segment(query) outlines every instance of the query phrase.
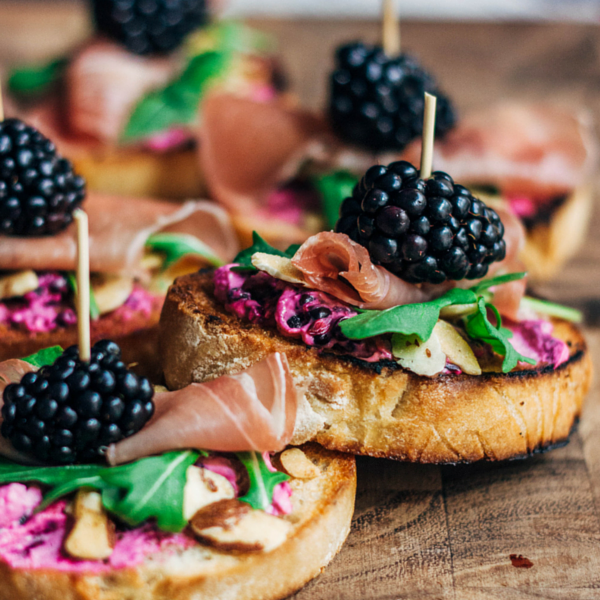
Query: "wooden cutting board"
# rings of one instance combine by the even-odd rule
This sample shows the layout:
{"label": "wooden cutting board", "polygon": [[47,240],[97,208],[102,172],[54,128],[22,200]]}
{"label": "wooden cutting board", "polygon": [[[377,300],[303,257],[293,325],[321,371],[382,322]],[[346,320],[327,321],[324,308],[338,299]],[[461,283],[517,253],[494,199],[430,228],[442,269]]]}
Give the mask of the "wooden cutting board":
{"label": "wooden cutting board", "polygon": [[[515,599],[600,600],[600,388],[595,384],[586,404],[580,427],[566,447],[519,462],[457,467],[416,466],[375,459],[359,459],[359,485],[352,531],[344,547],[324,573],[293,597],[297,600],[510,600]],[[557,101],[588,108],[600,121],[600,32],[597,26],[568,24],[517,24],[403,23],[403,43],[424,60],[464,111],[504,96]],[[7,0],[0,2],[0,66],[26,60],[40,60],[60,54],[86,36],[89,26],[83,2]],[[377,37],[378,27],[376,23],[264,20],[256,24],[279,38],[282,58],[302,103],[315,108],[323,107],[333,47],[344,40]],[[543,287],[543,293],[554,299],[566,301],[585,311],[588,325],[600,326],[600,221],[597,210],[586,247],[557,281]],[[600,373],[600,329],[589,329],[588,339],[596,360],[596,373]]]}

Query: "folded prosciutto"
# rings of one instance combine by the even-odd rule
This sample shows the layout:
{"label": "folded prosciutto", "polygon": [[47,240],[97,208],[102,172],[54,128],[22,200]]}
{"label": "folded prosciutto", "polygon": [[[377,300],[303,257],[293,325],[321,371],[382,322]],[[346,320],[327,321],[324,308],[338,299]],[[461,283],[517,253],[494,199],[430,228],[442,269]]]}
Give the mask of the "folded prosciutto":
{"label": "folded prosciutto", "polygon": [[[190,234],[204,242],[220,257],[226,261],[234,257],[238,248],[236,236],[225,211],[213,203],[206,201],[191,201],[181,204],[138,198],[124,198],[89,191],[83,207],[88,214],[90,226],[90,271],[135,274],[140,268],[145,245],[150,235],[159,231]],[[72,224],[68,229],[58,235],[34,238],[0,237],[0,269],[73,270],[75,266],[76,254],[75,228]]]}
{"label": "folded prosciutto", "polygon": [[347,235],[333,232],[322,232],[311,237],[300,247],[292,260],[293,265],[301,271],[310,287],[328,293],[341,300],[362,308],[383,310],[394,306],[425,301],[431,298],[425,289],[402,280],[383,267],[372,263],[367,249],[350,239]]}
{"label": "folded prosciutto", "polygon": [[292,437],[297,411],[297,391],[285,355],[276,352],[241,373],[234,375],[228,375],[203,384],[192,384],[178,391],[159,393],[154,398],[156,408],[154,417],[140,432],[109,447],[106,457],[111,465],[126,463],[143,457],[175,449],[192,448],[226,452],[245,451],[277,451],[283,449]]}
{"label": "folded prosciutto", "polygon": [[[443,140],[436,143],[434,154],[434,165],[436,169],[451,173],[455,180],[472,185],[480,184],[497,186],[505,195],[526,195],[532,199],[542,199],[569,193],[587,177],[596,160],[597,150],[593,137],[591,125],[587,116],[546,104],[531,104],[512,102],[504,102],[466,116]],[[416,141],[407,149],[405,158],[416,161],[420,155],[420,141]]]}

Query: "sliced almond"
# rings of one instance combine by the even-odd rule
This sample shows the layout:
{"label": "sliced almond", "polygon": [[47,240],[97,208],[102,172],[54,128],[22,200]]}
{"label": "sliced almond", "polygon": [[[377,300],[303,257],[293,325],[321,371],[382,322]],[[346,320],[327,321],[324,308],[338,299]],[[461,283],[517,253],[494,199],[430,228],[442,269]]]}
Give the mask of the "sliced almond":
{"label": "sliced almond", "polygon": [[416,336],[393,336],[393,355],[401,366],[419,375],[428,376],[433,376],[439,373],[445,368],[446,362],[446,356],[442,349],[438,338],[433,332],[429,339],[425,342],[420,341]]}
{"label": "sliced almond", "polygon": [[440,342],[441,348],[451,362],[459,367],[466,373],[470,375],[480,375],[482,371],[478,361],[472,349],[456,329],[449,323],[439,319],[434,329],[434,331]]}
{"label": "sliced almond", "polygon": [[259,510],[254,510],[250,506],[235,499],[230,499],[210,504],[195,514],[190,523],[192,530],[200,541],[223,551],[236,552],[268,552],[279,546],[286,540],[291,528],[291,524],[284,520]]}
{"label": "sliced almond", "polygon": [[25,270],[16,272],[0,277],[0,299],[22,296],[29,292],[33,291],[39,287],[39,281],[36,273],[32,270]]}
{"label": "sliced almond", "polygon": [[258,252],[252,255],[251,261],[254,267],[269,274],[275,278],[291,283],[305,286],[307,285],[304,279],[302,272],[294,266],[289,258]]}
{"label": "sliced almond", "polygon": [[125,303],[133,291],[134,282],[132,277],[109,274],[95,274],[92,280],[92,287],[98,308],[101,315],[105,314],[117,309]]}
{"label": "sliced almond", "polygon": [[320,470],[306,455],[300,448],[289,448],[280,455],[280,460],[281,464],[287,473],[293,477],[301,479],[311,479],[320,476]]}
{"label": "sliced almond", "polygon": [[190,520],[199,510],[212,503],[225,499],[230,499],[235,497],[235,490],[229,481],[224,477],[207,469],[197,467],[193,465],[187,468],[186,477],[186,483],[184,489],[184,496],[183,511],[185,520]]}
{"label": "sliced almond", "polygon": [[102,560],[108,558],[112,553],[114,545],[114,525],[109,519],[102,505],[101,496],[98,492],[82,489],[77,492],[72,509],[74,524],[64,543],[64,549],[71,557],[86,560]]}

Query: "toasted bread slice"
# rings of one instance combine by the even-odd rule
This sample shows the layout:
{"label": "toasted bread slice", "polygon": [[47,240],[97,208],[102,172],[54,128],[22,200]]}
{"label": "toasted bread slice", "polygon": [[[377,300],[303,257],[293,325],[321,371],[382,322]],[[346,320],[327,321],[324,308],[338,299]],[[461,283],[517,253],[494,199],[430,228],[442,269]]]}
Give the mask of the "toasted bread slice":
{"label": "toasted bread slice", "polygon": [[167,295],[160,322],[160,344],[161,360],[167,385],[173,389],[240,371],[274,351],[286,353],[295,382],[306,389],[308,403],[300,413],[293,442],[312,439],[330,449],[424,463],[454,463],[522,457],[566,441],[579,414],[591,379],[591,361],[583,336],[575,326],[563,321],[555,321],[555,334],[570,346],[570,359],[557,369],[547,368],[470,376],[465,374],[422,377],[401,368],[394,362],[372,364],[331,353],[321,353],[299,341],[281,336],[277,331],[246,322],[231,314],[214,298],[211,270],[177,279]]}
{"label": "toasted bread slice", "polygon": [[[91,344],[105,338],[113,340],[121,347],[123,360],[127,364],[136,363],[134,370],[139,374],[155,379],[160,370],[160,366],[157,355],[158,325],[161,305],[157,303],[148,316],[139,311],[125,318],[114,313],[102,316],[96,321],[91,321]],[[78,343],[78,332],[76,324],[68,327],[61,327],[49,332],[31,333],[15,329],[0,323],[0,361],[18,357],[26,357],[46,347],[60,345],[63,349]]]}
{"label": "toasted bread slice", "polygon": [[320,573],[340,549],[349,532],[356,489],[356,471],[354,457],[326,450],[315,444],[309,444],[302,447],[308,458],[319,469],[320,475],[309,479],[291,478],[293,512],[284,518],[291,524],[291,530],[285,542],[270,552],[233,554],[201,544],[174,552],[172,548],[147,558],[141,566],[101,573],[65,572],[46,570],[15,570],[0,561],[0,597],[4,600],[163,600],[275,600],[287,597]]}
{"label": "toasted bread slice", "polygon": [[135,148],[120,148],[98,147],[93,150],[82,150],[71,156],[76,172],[85,178],[89,189],[95,191],[126,196],[180,200],[205,197],[206,187],[201,173],[196,148],[179,149],[161,153]]}

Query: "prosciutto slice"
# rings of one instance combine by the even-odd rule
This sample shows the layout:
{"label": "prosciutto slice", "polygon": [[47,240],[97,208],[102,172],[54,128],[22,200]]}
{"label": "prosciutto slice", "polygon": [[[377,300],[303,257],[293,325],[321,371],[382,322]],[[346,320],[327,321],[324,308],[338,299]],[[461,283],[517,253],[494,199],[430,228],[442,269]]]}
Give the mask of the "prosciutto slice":
{"label": "prosciutto slice", "polygon": [[132,111],[138,100],[148,92],[165,85],[174,76],[176,65],[171,59],[139,57],[114,43],[104,40],[94,40],[77,54],[68,67],[65,79],[65,87],[67,94],[67,108],[68,130],[75,134],[87,135],[107,144],[117,144]]}
{"label": "prosciutto slice", "polygon": [[269,193],[283,180],[296,174],[302,162],[310,153],[308,148],[327,127],[321,120],[310,113],[291,108],[282,101],[260,102],[236,95],[213,92],[203,102],[203,118],[199,133],[201,167],[213,196],[232,211],[245,214],[252,213],[263,203]]}
{"label": "prosciutto slice", "polygon": [[350,239],[347,235],[333,232],[322,232],[311,237],[303,244],[292,259],[292,263],[300,270],[311,287],[330,294],[339,299],[362,308],[382,310],[404,304],[423,302],[431,298],[430,293],[424,289],[402,280],[383,267],[372,263],[367,249]]}
{"label": "prosciutto slice", "polygon": [[[37,371],[36,367],[22,360],[16,359],[11,359],[6,361],[0,362],[0,410],[3,405],[3,392],[7,385],[14,383],[18,383],[25,374],[29,372]],[[31,458],[18,452],[7,439],[0,435],[0,455],[15,461],[26,464],[32,462]],[[2,417],[0,415],[0,425],[2,421]]]}
{"label": "prosciutto slice", "polygon": [[[191,201],[181,204],[138,198],[128,198],[89,192],[83,207],[88,214],[90,226],[90,269],[94,272],[107,272],[133,274],[140,270],[140,262],[143,256],[145,243],[150,235],[159,231],[191,234],[205,243],[224,261],[232,260],[238,250],[238,243],[233,228],[225,211],[213,203],[206,201]],[[75,268],[76,252],[75,229],[73,225],[59,235],[36,238],[0,237],[0,269],[71,270]]]}
{"label": "prosciutto slice", "polygon": [[292,437],[297,411],[297,392],[285,354],[275,353],[241,373],[234,375],[228,375],[203,384],[192,384],[178,391],[160,393],[155,396],[156,411],[151,421],[138,433],[109,447],[106,457],[111,465],[120,464],[158,453],[176,449],[191,448],[228,452],[243,451],[278,451],[284,448]]}
{"label": "prosciutto slice", "polygon": [[[472,185],[477,184],[495,185],[506,195],[524,195],[534,200],[541,200],[569,193],[586,179],[596,161],[597,150],[588,116],[551,105],[504,102],[466,116],[443,140],[436,143],[434,154],[434,168],[450,173],[455,181]],[[420,141],[416,141],[407,151],[406,158],[417,162],[420,155]]]}

